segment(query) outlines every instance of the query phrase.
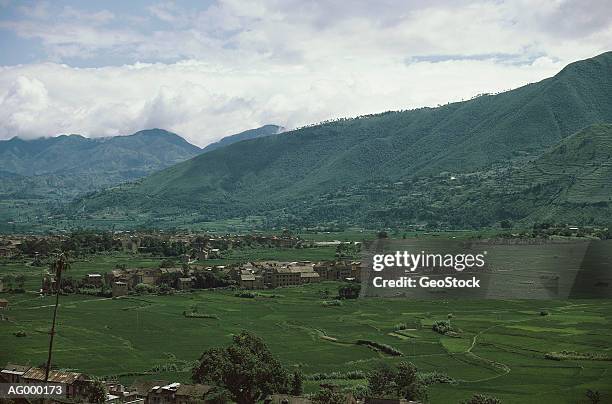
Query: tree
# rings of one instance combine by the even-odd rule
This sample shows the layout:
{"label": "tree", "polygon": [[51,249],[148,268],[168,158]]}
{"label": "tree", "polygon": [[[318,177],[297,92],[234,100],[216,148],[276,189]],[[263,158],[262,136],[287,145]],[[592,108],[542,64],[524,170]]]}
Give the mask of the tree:
{"label": "tree", "polygon": [[232,397],[231,393],[227,390],[218,386],[214,386],[205,396],[205,402],[209,404],[223,404],[232,402]]}
{"label": "tree", "polygon": [[599,392],[588,389],[586,393],[587,398],[589,399],[592,404],[597,404],[601,402],[601,396]]}
{"label": "tree", "polygon": [[409,400],[423,400],[426,396],[426,386],[417,378],[417,369],[415,365],[409,362],[400,362],[397,366],[397,373],[395,379],[395,381],[397,396]]}
{"label": "tree", "polygon": [[483,394],[479,394],[477,393],[472,396],[469,400],[464,402],[464,404],[501,404],[501,400],[498,399],[494,397],[485,395]]}
{"label": "tree", "polygon": [[160,264],[160,268],[172,268],[176,265],[174,260],[168,259],[164,259]]}
{"label": "tree", "polygon": [[315,404],[346,404],[346,397],[342,394],[336,391],[335,391],[328,387],[324,387],[312,396],[312,402]]}
{"label": "tree", "polygon": [[263,340],[243,330],[239,335],[233,336],[233,343],[225,348],[215,348],[204,351],[198,363],[192,370],[192,380],[197,383],[211,383],[226,389],[231,393],[234,400],[239,404],[249,404],[258,401],[271,394],[288,391],[289,377],[287,372],[269,350]]}
{"label": "tree", "polygon": [[300,396],[303,392],[303,377],[300,371],[301,370],[297,370],[293,372],[291,384],[291,395],[296,396]]}
{"label": "tree", "polygon": [[26,279],[25,275],[21,274],[20,274],[15,277],[15,281],[17,288],[18,289],[23,290],[24,288],[24,284]]}
{"label": "tree", "polygon": [[372,395],[376,397],[382,397],[390,393],[394,388],[394,383],[396,375],[396,370],[388,364],[383,362],[378,365],[374,370],[369,373],[367,377],[368,381],[368,387]]}
{"label": "tree", "polygon": [[375,397],[383,397],[404,398],[410,400],[422,400],[426,398],[426,385],[419,380],[416,366],[409,362],[400,362],[395,368],[386,363],[381,363],[373,371],[368,374],[368,387],[371,394]]}
{"label": "tree", "polygon": [[349,299],[355,299],[359,297],[359,295],[361,288],[359,284],[353,283],[349,283],[343,285],[338,288],[338,294],[340,298]]}
{"label": "tree", "polygon": [[15,278],[14,276],[9,274],[10,275],[5,275],[2,279],[5,286],[6,286],[7,290],[11,290],[12,289],[14,285]]}
{"label": "tree", "polygon": [[87,391],[87,396],[88,402],[93,403],[104,403],[106,399],[106,389],[104,384],[101,381],[95,380],[89,387]]}

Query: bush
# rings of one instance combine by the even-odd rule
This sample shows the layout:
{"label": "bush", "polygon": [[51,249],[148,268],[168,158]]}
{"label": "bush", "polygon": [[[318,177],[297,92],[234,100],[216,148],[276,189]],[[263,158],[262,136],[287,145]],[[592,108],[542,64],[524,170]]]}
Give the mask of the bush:
{"label": "bush", "polygon": [[338,300],[331,300],[327,301],[323,301],[322,304],[323,307],[331,307],[342,306],[342,301]]}
{"label": "bush", "polygon": [[357,340],[356,345],[365,345],[374,349],[375,350],[383,352],[392,356],[402,356],[403,353],[397,349],[391,346],[373,341],[367,340]]}
{"label": "bush", "polygon": [[459,331],[460,330],[455,329],[451,326],[449,321],[436,321],[432,326],[432,330],[440,334],[445,335],[450,335],[455,333]]}
{"label": "bush", "polygon": [[370,391],[367,385],[359,384],[354,386],[353,386],[350,391],[354,397],[358,399],[362,399],[370,395]]}
{"label": "bush", "polygon": [[316,381],[327,380],[356,380],[365,379],[367,376],[365,372],[360,370],[354,370],[344,373],[340,372],[320,373],[322,372],[312,374],[305,376],[306,380]]}
{"label": "bush", "polygon": [[158,289],[155,286],[142,283],[139,284],[138,284],[134,287],[134,291],[139,294],[154,293],[156,293]]}
{"label": "bush", "polygon": [[256,294],[252,292],[240,292],[235,294],[235,297],[246,298],[256,298]]}
{"label": "bush", "polygon": [[446,374],[435,371],[431,371],[433,372],[423,373],[418,375],[420,381],[426,385],[431,385],[439,383],[444,384],[450,384],[455,383],[455,380]]}
{"label": "bush", "polygon": [[464,404],[501,404],[501,400],[498,399],[494,397],[485,395],[483,394],[474,394],[469,400],[464,402]]}
{"label": "bush", "polygon": [[16,332],[13,334],[17,337],[26,337],[27,335],[25,331],[21,330]]}

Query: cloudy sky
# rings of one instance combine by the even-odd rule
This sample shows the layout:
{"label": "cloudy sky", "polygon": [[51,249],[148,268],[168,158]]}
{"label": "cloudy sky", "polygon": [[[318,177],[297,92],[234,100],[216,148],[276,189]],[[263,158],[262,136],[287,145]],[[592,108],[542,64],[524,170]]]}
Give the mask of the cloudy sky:
{"label": "cloudy sky", "polygon": [[133,133],[141,129],[155,127],[170,129],[201,146],[233,133],[273,122],[291,128],[332,118],[439,104],[466,99],[478,93],[503,91],[556,74],[565,64],[612,50],[612,6],[609,0],[556,1],[550,0],[487,1],[387,0],[371,1],[235,0],[162,2],[141,0],[71,1],[24,1],[0,0],[0,138],[52,136],[61,133],[79,133],[90,137]]}

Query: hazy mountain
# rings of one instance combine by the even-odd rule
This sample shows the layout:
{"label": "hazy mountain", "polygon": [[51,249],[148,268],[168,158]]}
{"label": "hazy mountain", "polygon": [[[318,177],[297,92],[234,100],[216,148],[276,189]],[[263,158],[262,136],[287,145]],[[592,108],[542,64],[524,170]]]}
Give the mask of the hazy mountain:
{"label": "hazy mountain", "polygon": [[65,202],[76,195],[127,181],[131,181],[188,159],[200,153],[202,149],[189,143],[176,134],[160,129],[152,129],[138,132],[132,135],[103,138],[88,138],[78,135],[64,135],[55,137],[24,140],[16,137],[5,141],[0,141],[0,175],[2,179],[0,186],[0,199],[55,199],[60,198]]}
{"label": "hazy mountain", "polygon": [[275,125],[266,125],[259,128],[253,129],[248,130],[237,134],[228,136],[223,138],[217,142],[210,144],[203,148],[203,152],[208,152],[223,147],[228,146],[232,144],[240,141],[258,138],[280,133],[284,131],[285,128]]}
{"label": "hazy mountain", "polygon": [[63,135],[55,137],[24,140],[16,137],[6,141],[0,141],[0,169],[27,176],[46,174],[73,174],[97,172],[112,176],[117,175],[126,179],[133,179],[186,160],[200,153],[202,149],[191,144],[176,134],[160,129],[152,129],[138,132],[128,136],[119,136],[104,138],[88,138],[78,135]]}
{"label": "hazy mountain", "polygon": [[[484,185],[483,181],[496,177],[492,174],[514,169],[518,165],[544,157],[543,153],[569,136],[592,124],[612,121],[612,51],[593,58],[570,64],[554,77],[500,94],[482,96],[469,101],[454,103],[439,107],[387,113],[331,122],[277,135],[244,141],[207,153],[152,175],[135,184],[104,192],[82,201],[77,205],[89,212],[145,212],[158,216],[199,211],[204,218],[223,218],[274,212],[274,217],[285,217],[297,223],[314,223],[320,220],[366,217],[372,220],[371,212],[386,212],[394,199],[379,198],[371,192],[379,186],[396,183],[410,184],[450,173],[462,174],[473,173],[476,189]],[[537,207],[514,206],[505,210],[501,200],[499,212],[485,214],[478,208],[491,205],[486,201],[494,195],[479,194],[467,205],[476,210],[472,214],[483,217],[477,225],[504,217],[520,218],[529,216]],[[435,220],[423,214],[417,197],[415,206],[404,206],[402,216],[408,220]],[[437,202],[429,209],[437,212],[452,211],[452,203]],[[357,205],[337,203],[348,195],[361,200]],[[574,155],[569,154],[563,164],[573,165]],[[549,201],[554,195],[542,195],[540,201]],[[428,194],[431,190],[425,189],[413,192]],[[453,195],[441,193],[441,201]]]}

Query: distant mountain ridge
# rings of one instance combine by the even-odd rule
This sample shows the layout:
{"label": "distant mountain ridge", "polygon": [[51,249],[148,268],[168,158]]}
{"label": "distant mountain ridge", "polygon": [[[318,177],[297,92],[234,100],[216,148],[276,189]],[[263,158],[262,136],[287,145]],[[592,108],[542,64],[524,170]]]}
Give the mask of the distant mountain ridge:
{"label": "distant mountain ridge", "polygon": [[266,125],[261,127],[254,129],[247,130],[234,135],[227,136],[216,142],[212,143],[208,145],[202,149],[203,153],[209,152],[220,148],[225,147],[240,141],[254,139],[271,135],[281,133],[286,129],[284,127],[276,125]]}
{"label": "distant mountain ridge", "polygon": [[186,160],[200,153],[202,149],[189,143],[180,136],[162,129],[150,129],[137,132],[131,135],[100,138],[87,138],[80,135],[62,135],[54,137],[25,140],[16,137],[5,141],[0,141],[0,170],[27,176],[46,174],[73,174],[99,172],[110,175],[118,174],[126,179],[133,179]]}

